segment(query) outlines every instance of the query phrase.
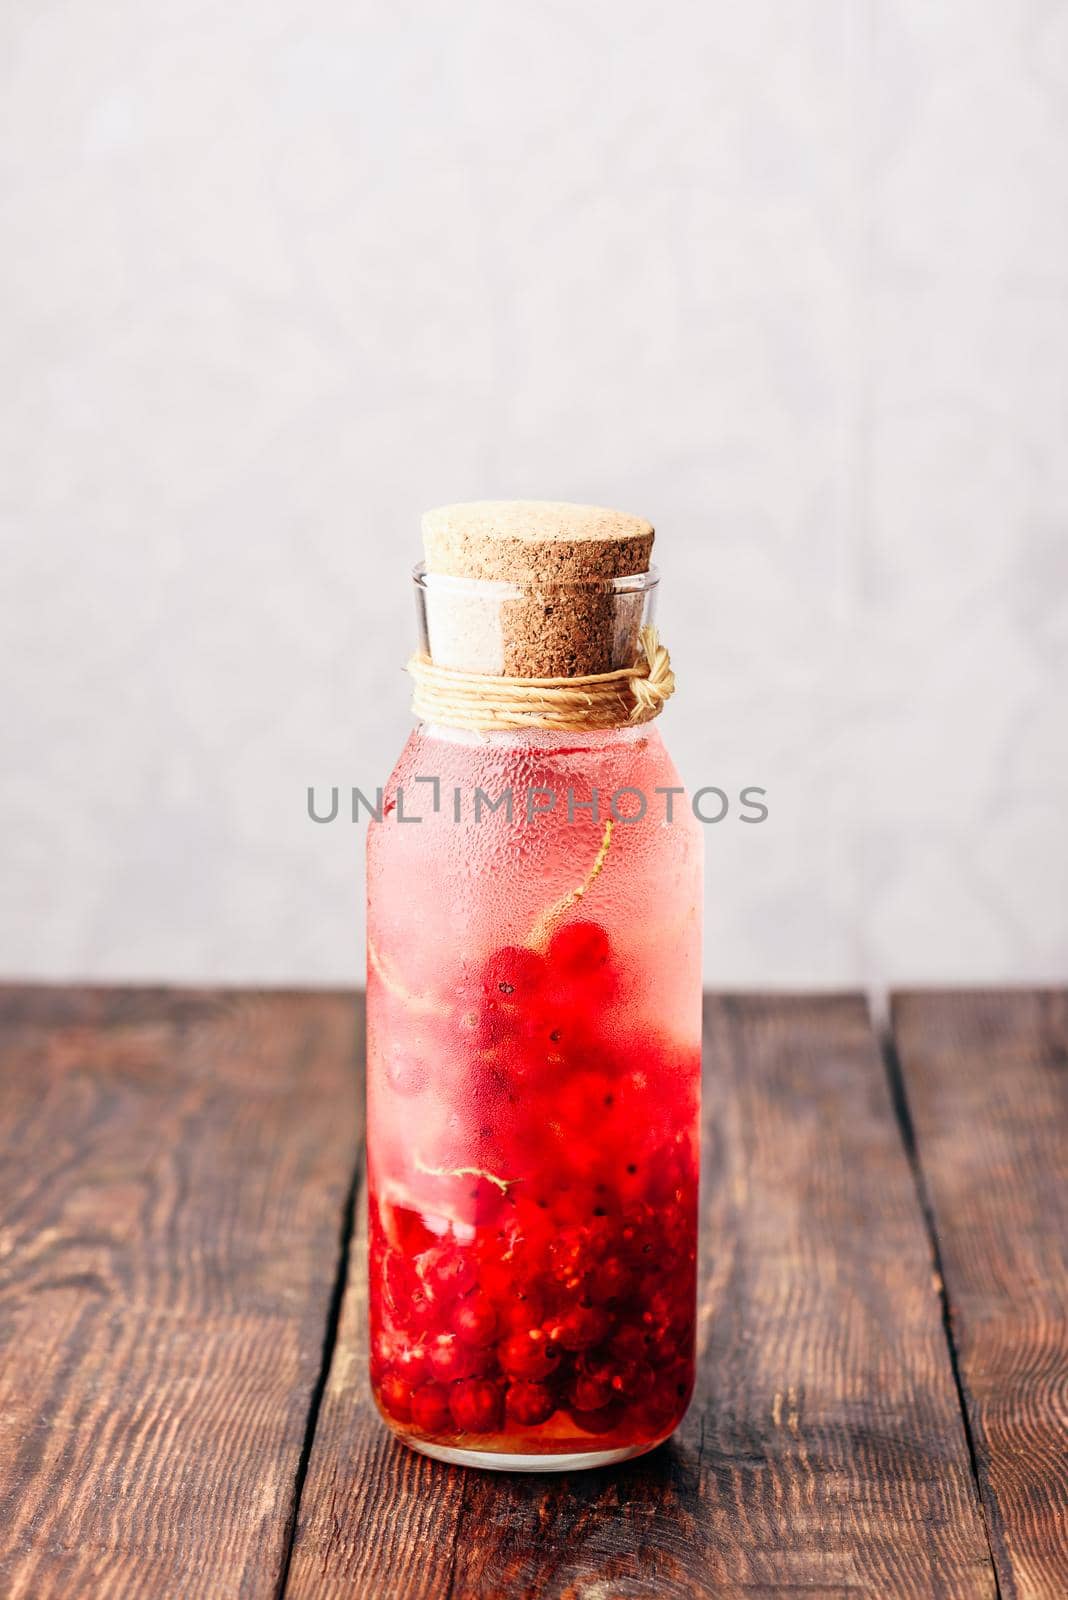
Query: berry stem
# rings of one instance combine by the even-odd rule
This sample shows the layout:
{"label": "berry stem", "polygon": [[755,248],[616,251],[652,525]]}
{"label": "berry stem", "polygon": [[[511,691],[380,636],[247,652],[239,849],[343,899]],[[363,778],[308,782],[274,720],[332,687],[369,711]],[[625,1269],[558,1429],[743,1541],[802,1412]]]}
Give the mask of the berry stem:
{"label": "berry stem", "polygon": [[503,1194],[507,1194],[509,1188],[516,1183],[517,1179],[504,1179],[486,1170],[472,1166],[467,1166],[451,1169],[429,1166],[417,1154],[414,1158],[415,1169],[425,1175],[441,1177],[460,1177],[464,1176],[479,1177],[496,1186]]}
{"label": "berry stem", "polygon": [[541,948],[546,944],[554,924],[575,905],[580,902],[601,872],[607,859],[614,827],[614,819],[610,818],[606,823],[602,841],[592,864],[582,883],[543,912],[531,931],[528,942],[535,948]]}

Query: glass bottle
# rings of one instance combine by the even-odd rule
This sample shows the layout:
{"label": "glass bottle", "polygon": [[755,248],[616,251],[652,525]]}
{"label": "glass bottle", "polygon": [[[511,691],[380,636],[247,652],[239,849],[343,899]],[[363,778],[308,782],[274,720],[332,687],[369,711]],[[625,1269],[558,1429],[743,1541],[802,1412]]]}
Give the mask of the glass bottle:
{"label": "glass bottle", "polygon": [[[383,1418],[406,1443],[438,1459],[500,1469],[559,1470],[608,1464],[650,1449],[673,1432],[690,1402],[694,1376],[701,1014],[701,832],[654,723],[586,729],[576,711],[570,726],[483,730],[424,722],[412,733],[386,788],[382,819],[368,829],[368,1084],[369,1270],[372,1387]],[[604,671],[632,664],[638,627],[651,621],[657,581],[655,571],[579,581],[461,578],[415,570],[423,655],[475,672],[498,673],[531,612],[563,617],[559,635],[573,641],[575,619],[607,641]],[[534,665],[560,666],[539,630]]]}

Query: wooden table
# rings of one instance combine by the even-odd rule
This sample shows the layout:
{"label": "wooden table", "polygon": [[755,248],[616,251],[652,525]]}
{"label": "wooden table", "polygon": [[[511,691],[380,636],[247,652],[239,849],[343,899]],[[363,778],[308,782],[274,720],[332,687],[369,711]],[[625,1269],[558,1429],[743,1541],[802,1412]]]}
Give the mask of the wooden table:
{"label": "wooden table", "polygon": [[358,1002],[352,994],[0,988],[0,1592],[5,1598],[338,1596],[396,1600],[537,1596],[573,1600],[715,1595],[1068,1596],[1068,991],[898,995],[882,1041],[861,997],[710,997],[707,1006],[701,1358],[697,1399],[670,1444],[622,1468],[548,1479],[448,1469],[400,1448],[378,1423],[366,1387],[357,1074]]}

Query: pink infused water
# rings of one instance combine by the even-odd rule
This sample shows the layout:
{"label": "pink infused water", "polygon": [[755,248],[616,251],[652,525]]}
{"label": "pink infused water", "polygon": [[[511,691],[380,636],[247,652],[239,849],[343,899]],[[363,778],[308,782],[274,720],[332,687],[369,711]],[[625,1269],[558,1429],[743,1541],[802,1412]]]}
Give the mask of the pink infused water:
{"label": "pink infused water", "polygon": [[409,1443],[446,1459],[551,1466],[617,1459],[651,1447],[673,1432],[693,1388],[699,1150],[701,836],[658,732],[648,725],[599,731],[470,733],[423,726],[411,736],[386,791],[383,821],[370,826],[368,844],[368,1130],[371,1375],[383,1418]]}

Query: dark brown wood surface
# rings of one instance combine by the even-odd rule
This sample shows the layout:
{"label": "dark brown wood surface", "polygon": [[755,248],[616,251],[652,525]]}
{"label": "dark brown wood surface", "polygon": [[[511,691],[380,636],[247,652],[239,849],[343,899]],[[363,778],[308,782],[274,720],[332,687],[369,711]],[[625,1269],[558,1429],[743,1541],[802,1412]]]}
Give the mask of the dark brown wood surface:
{"label": "dark brown wood surface", "polygon": [[667,1447],[622,1468],[558,1478],[485,1474],[443,1467],[394,1444],[378,1420],[366,1388],[363,1252],[357,1247],[301,1505],[287,1593],[294,1598],[367,1596],[379,1600],[513,1600],[530,1596],[577,1600],[716,1595],[988,1596],[996,1591],[942,1319],[931,1249],[881,1058],[860,998],[711,1000],[707,1010],[702,1348],[698,1394],[684,1425]]}
{"label": "dark brown wood surface", "polygon": [[0,1594],[10,1600],[273,1596],[285,1563],[310,1413],[319,1376],[357,1139],[355,1077],[356,1013],[353,996],[29,989],[0,989]]}
{"label": "dark brown wood surface", "polygon": [[1060,1600],[1068,1595],[1068,990],[1052,992],[916,993],[896,997],[893,1007],[894,1030],[920,1163],[941,1259],[952,1332],[1002,1595]]}
{"label": "dark brown wood surface", "polygon": [[625,1467],[556,1479],[451,1470],[405,1451],[377,1420],[366,1386],[363,1239],[352,1237],[351,1191],[360,1168],[354,1054],[358,1010],[353,996],[0,988],[0,1595],[3,1599],[342,1596],[358,1600],[624,1600],[647,1596],[1062,1596],[1068,1593],[1067,1295],[1068,999],[1064,994],[906,995],[893,1007],[899,1054],[883,1057],[860,998],[712,998],[707,1013],[700,1378],[693,1409],[670,1444]]}

